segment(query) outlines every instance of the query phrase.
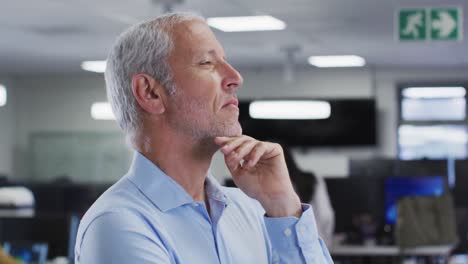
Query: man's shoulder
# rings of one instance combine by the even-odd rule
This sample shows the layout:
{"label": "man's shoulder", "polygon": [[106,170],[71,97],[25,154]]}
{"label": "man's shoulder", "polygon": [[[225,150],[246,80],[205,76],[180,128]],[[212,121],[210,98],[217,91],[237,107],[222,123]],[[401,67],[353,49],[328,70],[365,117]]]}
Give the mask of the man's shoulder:
{"label": "man's shoulder", "polygon": [[108,216],[123,217],[142,217],[147,210],[154,207],[150,206],[147,200],[138,190],[133,184],[133,183],[124,177],[113,185],[100,196],[87,211],[81,220],[80,225],[80,229],[85,229],[95,220],[103,216],[110,217]]}
{"label": "man's shoulder", "polygon": [[130,227],[142,233],[146,233],[152,228],[147,226],[147,219],[150,214],[157,213],[157,208],[150,203],[144,195],[139,192],[138,188],[129,180],[124,177],[113,185],[98,198],[81,219],[77,236],[77,245],[81,244],[82,240],[88,231],[92,226],[117,228]]}
{"label": "man's shoulder", "polygon": [[151,207],[144,197],[132,183],[127,179],[123,178],[102,194],[88,210],[83,217],[80,222],[76,238],[75,249],[75,255],[79,258],[82,254],[82,248],[85,243],[100,243],[102,237],[116,241],[129,239],[131,234],[139,234],[143,237],[150,237],[153,235],[152,231],[154,225],[159,224],[153,220],[150,227],[148,219],[150,214],[155,212],[156,207]]}

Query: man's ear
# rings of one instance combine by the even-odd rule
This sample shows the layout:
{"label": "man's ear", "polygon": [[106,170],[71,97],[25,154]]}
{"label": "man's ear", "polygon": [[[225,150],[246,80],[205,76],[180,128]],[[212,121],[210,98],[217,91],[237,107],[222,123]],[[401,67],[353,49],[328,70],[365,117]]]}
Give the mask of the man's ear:
{"label": "man's ear", "polygon": [[165,111],[165,107],[162,99],[163,91],[163,87],[152,77],[148,75],[143,73],[133,75],[131,85],[133,94],[140,107],[145,111],[152,114],[160,114]]}

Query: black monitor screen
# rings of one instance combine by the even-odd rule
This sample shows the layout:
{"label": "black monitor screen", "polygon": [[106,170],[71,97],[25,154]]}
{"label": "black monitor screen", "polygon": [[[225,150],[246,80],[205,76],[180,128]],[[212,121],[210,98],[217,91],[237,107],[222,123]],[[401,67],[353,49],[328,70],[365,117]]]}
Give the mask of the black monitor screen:
{"label": "black monitor screen", "polygon": [[324,100],[330,103],[331,114],[329,118],[316,120],[255,119],[250,116],[249,111],[249,107],[252,100],[245,100],[240,102],[239,107],[240,112],[239,119],[243,129],[243,133],[262,140],[277,140],[285,143],[291,146],[365,146],[376,144],[376,120],[375,101],[371,99],[336,99],[334,100]]}
{"label": "black monitor screen", "polygon": [[367,176],[355,176],[357,177],[341,178],[325,178],[327,188],[332,206],[335,212],[335,233],[348,232],[354,229],[353,219],[364,214],[372,216],[379,225],[383,222],[384,214],[384,210],[383,206],[384,202],[384,179],[379,177]]}
{"label": "black monitor screen", "polygon": [[54,258],[58,256],[68,256],[69,240],[70,218],[63,216],[36,216],[29,218],[16,218],[12,217],[0,219],[0,241],[14,243],[20,242],[37,243],[45,243],[48,247],[48,258]]}

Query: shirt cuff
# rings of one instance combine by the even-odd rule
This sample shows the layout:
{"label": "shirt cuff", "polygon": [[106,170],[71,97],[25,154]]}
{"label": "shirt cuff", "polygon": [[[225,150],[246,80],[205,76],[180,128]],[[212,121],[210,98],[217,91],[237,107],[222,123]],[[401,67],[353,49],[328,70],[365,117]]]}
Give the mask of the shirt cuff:
{"label": "shirt cuff", "polygon": [[283,249],[290,249],[299,245],[304,245],[318,242],[318,235],[313,211],[311,206],[307,204],[302,204],[302,214],[300,218],[294,217],[281,217],[277,218],[265,217],[265,223],[270,239],[275,245],[275,247]]}

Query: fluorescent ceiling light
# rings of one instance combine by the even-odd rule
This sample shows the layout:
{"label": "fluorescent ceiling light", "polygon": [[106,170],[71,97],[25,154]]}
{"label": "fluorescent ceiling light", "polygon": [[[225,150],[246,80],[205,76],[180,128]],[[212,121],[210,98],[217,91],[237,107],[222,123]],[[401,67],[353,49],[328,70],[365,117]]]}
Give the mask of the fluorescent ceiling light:
{"label": "fluorescent ceiling light", "polygon": [[404,89],[402,93],[404,97],[409,98],[417,99],[428,98],[458,98],[466,96],[466,89],[463,87],[410,87]]}
{"label": "fluorescent ceiling light", "polygon": [[252,118],[259,119],[287,119],[298,120],[321,119],[326,119],[330,117],[331,113],[331,108],[329,103],[324,101],[317,101],[313,100],[309,101],[303,100],[263,100],[250,103],[249,108],[249,113]]}
{"label": "fluorescent ceiling light", "polygon": [[86,71],[88,71],[100,73],[104,73],[106,69],[106,61],[85,61],[81,63],[81,68]]}
{"label": "fluorescent ceiling light", "polygon": [[7,98],[7,92],[6,87],[1,84],[0,85],[0,107],[4,106],[5,104],[6,106]]}
{"label": "fluorescent ceiling light", "polygon": [[225,32],[231,32],[254,31],[263,31],[278,30],[282,30],[286,28],[286,24],[282,21],[278,19],[271,16],[242,16],[238,17],[220,17],[208,18],[207,22],[210,26]]}
{"label": "fluorescent ceiling light", "polygon": [[92,104],[91,109],[91,115],[93,119],[98,120],[114,120],[116,119],[111,107],[109,103],[107,102],[97,102]]}
{"label": "fluorescent ceiling light", "polygon": [[366,62],[365,61],[362,57],[354,55],[343,55],[341,56],[312,56],[308,58],[308,61],[311,65],[322,68],[341,67],[360,67],[365,66]]}

